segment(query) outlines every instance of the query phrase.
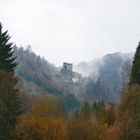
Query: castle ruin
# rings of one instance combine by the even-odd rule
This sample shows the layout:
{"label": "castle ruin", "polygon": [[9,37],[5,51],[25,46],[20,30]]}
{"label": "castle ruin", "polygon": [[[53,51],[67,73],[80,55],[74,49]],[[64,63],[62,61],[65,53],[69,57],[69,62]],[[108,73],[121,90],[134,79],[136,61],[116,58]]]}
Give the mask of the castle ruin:
{"label": "castle ruin", "polygon": [[64,71],[68,71],[72,72],[73,70],[73,64],[72,63],[68,63],[64,62],[63,65],[63,69]]}

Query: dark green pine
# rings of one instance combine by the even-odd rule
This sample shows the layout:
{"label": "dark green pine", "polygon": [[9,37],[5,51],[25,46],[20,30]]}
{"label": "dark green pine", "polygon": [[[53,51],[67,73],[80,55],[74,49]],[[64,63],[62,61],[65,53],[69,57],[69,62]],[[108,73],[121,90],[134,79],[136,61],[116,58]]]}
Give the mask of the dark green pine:
{"label": "dark green pine", "polygon": [[9,43],[10,37],[8,34],[8,31],[2,32],[2,25],[0,22],[0,140],[12,140],[14,139],[12,134],[14,127],[15,129],[17,119],[20,114],[21,114],[22,110],[22,105],[18,92],[17,84],[18,82],[18,77],[16,76],[14,71],[17,65],[15,61],[16,57],[14,57],[13,44],[14,43]]}
{"label": "dark green pine", "polygon": [[139,42],[135,55],[133,60],[131,73],[130,78],[130,84],[140,84],[140,42]]}
{"label": "dark green pine", "polygon": [[9,43],[10,36],[8,35],[8,31],[2,32],[2,27],[3,29],[1,22],[0,24],[0,70],[3,70],[9,72],[14,72],[15,69],[17,65],[15,61],[16,57],[13,57],[13,52],[14,54],[13,49],[13,43]]}

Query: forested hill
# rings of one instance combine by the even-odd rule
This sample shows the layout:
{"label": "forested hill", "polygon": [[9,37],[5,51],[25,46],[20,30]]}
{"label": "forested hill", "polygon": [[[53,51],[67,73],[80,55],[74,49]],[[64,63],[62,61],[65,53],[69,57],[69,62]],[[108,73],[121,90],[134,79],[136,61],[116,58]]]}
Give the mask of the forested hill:
{"label": "forested hill", "polygon": [[[31,51],[29,47],[28,46],[26,50],[22,47],[19,48],[15,46],[14,48],[15,50],[15,55],[17,56],[17,60],[18,64],[16,71],[17,75],[19,75],[21,80],[20,81],[21,90],[26,94],[33,96],[38,96],[43,95],[52,94],[60,98],[64,105],[66,110],[69,111],[78,107],[79,107],[80,103],[72,94],[72,93],[69,92],[68,87],[65,87],[65,85],[61,79],[62,75],[60,74],[60,70],[57,68],[55,66],[39,56],[38,56],[33,52]],[[67,95],[66,93],[67,90]]]}
{"label": "forested hill", "polygon": [[44,90],[51,90],[51,87],[55,87],[55,83],[52,82],[56,82],[56,81],[55,77],[58,72],[57,71],[56,67],[52,64],[51,64],[47,61],[39,56],[38,56],[33,52],[29,49],[31,48],[23,49],[22,47],[20,48],[15,47],[15,51],[17,58],[18,66],[16,70],[17,74],[24,80],[28,82],[34,83],[36,85],[40,88]]}
{"label": "forested hill", "polygon": [[75,70],[76,71],[82,74],[83,76],[88,77],[90,77],[87,79],[89,79],[85,87],[85,97],[89,99],[93,99],[98,100],[98,99],[105,100],[109,102],[117,102],[119,98],[121,91],[126,86],[129,81],[129,77],[131,69],[131,64],[133,57],[134,54],[132,53],[122,54],[124,53],[116,52],[118,53],[108,54],[106,55],[100,59],[95,60],[88,63],[84,62],[81,63],[74,68]]}
{"label": "forested hill", "polygon": [[83,101],[84,100],[92,101],[99,100],[103,100],[107,102],[116,102],[119,98],[119,94],[121,90],[128,80],[129,73],[131,66],[131,61],[133,57],[133,53],[125,54],[119,53],[109,54],[98,60],[90,62],[91,63],[82,63],[77,66],[75,66],[74,70],[80,73],[84,76],[83,77],[78,83],[66,83],[62,80],[67,78],[67,76],[61,73],[60,69],[56,67],[55,66],[39,56],[38,56],[27,47],[27,49],[19,48],[15,47],[15,51],[17,58],[17,60],[19,64],[16,71],[23,81],[25,88],[28,88],[32,94],[37,94],[41,92],[45,93],[46,95],[46,92],[51,93],[55,95],[76,95],[76,99],[77,98]]}

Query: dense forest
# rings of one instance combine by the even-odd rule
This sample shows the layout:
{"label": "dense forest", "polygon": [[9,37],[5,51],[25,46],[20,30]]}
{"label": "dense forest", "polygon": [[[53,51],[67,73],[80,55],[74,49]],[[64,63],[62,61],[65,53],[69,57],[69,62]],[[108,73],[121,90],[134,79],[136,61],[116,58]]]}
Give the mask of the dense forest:
{"label": "dense forest", "polygon": [[0,139],[3,140],[139,140],[140,138],[140,73],[139,75],[140,67],[140,43],[138,46],[134,58],[123,56],[118,54],[104,56],[102,63],[98,63],[98,76],[95,77],[94,71],[87,77],[82,76],[79,72],[67,71],[63,68],[58,68],[44,59],[32,52],[29,45],[26,50],[22,47],[18,48],[15,44],[11,43],[8,31],[3,31],[2,23],[0,26]]}

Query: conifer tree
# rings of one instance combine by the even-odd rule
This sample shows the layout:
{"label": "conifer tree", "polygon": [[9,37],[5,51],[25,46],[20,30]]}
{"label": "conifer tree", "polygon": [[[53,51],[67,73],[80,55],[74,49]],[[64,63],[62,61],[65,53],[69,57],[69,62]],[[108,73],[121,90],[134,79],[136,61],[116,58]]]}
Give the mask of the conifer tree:
{"label": "conifer tree", "polygon": [[140,84],[140,41],[139,43],[136,51],[132,65],[131,73],[130,78],[130,84]]}
{"label": "conifer tree", "polygon": [[21,103],[18,94],[17,84],[18,80],[17,76],[15,76],[14,70],[15,70],[17,63],[16,65],[15,59],[16,59],[13,55],[14,51],[13,50],[13,43],[9,43],[10,36],[8,35],[8,31],[2,32],[2,25],[0,22],[0,140],[11,140],[12,138],[12,130],[14,129],[18,115],[21,113]]}
{"label": "conifer tree", "polygon": [[16,65],[15,59],[17,58],[13,57],[13,52],[14,54],[13,49],[13,43],[9,43],[10,37],[8,34],[8,31],[2,32],[2,27],[3,29],[1,22],[0,25],[0,70],[3,70],[9,72],[14,72],[15,69],[17,64]]}

